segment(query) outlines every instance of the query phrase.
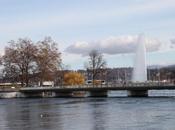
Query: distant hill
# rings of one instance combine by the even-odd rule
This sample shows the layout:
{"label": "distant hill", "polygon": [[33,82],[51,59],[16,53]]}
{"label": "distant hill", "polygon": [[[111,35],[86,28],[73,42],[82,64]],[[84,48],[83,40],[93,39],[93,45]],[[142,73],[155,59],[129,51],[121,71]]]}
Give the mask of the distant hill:
{"label": "distant hill", "polygon": [[175,70],[175,65],[170,65],[165,67],[164,68],[171,70]]}
{"label": "distant hill", "polygon": [[159,69],[165,67],[162,65],[152,65],[147,67],[149,69]]}
{"label": "distant hill", "polygon": [[163,68],[173,70],[175,70],[175,65],[166,65],[168,66],[164,65],[152,65],[147,67],[149,68],[147,69],[159,69]]}

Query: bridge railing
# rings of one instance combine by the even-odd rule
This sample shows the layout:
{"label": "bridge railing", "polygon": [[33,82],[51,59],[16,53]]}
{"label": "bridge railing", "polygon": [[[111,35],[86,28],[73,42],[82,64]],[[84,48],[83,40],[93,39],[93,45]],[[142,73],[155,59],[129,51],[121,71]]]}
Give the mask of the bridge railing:
{"label": "bridge railing", "polygon": [[140,82],[136,83],[131,82],[127,83],[117,83],[119,84],[109,83],[97,85],[91,85],[93,84],[90,85],[86,85],[88,84],[81,86],[78,87],[88,87],[86,88],[93,87],[97,87],[95,88],[104,87],[143,87],[141,86],[145,87],[160,86],[167,86],[174,85],[174,84],[167,82],[148,82],[138,83]]}
{"label": "bridge railing", "polygon": [[[160,86],[168,86],[173,85],[175,84],[164,82],[147,82],[143,83],[135,82],[136,83],[131,82],[125,83],[125,82],[123,83],[113,83],[99,84],[97,85],[93,84],[95,85],[91,84],[78,85],[74,85],[70,86],[72,85],[66,86],[55,86],[52,88],[93,88],[91,87],[95,88],[99,88],[110,87],[143,87],[141,86],[145,87]],[[47,88],[42,86],[41,86],[38,86],[34,87],[29,87],[32,88]],[[53,87],[48,87],[51,88]]]}

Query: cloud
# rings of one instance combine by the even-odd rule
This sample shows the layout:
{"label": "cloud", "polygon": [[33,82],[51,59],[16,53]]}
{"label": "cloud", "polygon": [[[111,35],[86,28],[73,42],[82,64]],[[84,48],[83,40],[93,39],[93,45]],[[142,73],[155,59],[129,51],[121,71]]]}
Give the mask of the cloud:
{"label": "cloud", "polygon": [[[140,36],[136,35],[134,36],[112,36],[105,39],[100,40],[92,42],[84,42],[86,41],[81,42],[77,42],[67,47],[65,51],[69,53],[77,54],[86,55],[92,50],[95,49],[103,53],[111,55],[118,54],[131,53],[135,52],[137,44],[138,38]],[[146,49],[150,52],[159,50],[160,47],[162,43],[158,40],[157,39],[153,39],[145,37],[144,37]]]}
{"label": "cloud", "polygon": [[175,45],[175,39],[172,39],[171,42],[171,44]]}
{"label": "cloud", "polygon": [[172,39],[170,40],[171,42],[170,48],[173,48],[174,50],[175,46],[175,39]]}

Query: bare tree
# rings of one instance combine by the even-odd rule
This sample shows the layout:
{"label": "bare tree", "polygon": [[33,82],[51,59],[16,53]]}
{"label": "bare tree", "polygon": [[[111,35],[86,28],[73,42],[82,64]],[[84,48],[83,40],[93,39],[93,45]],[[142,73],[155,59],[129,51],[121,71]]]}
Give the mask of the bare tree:
{"label": "bare tree", "polygon": [[41,87],[42,85],[44,80],[54,80],[54,73],[59,69],[61,62],[61,54],[58,50],[57,45],[57,43],[52,40],[51,37],[44,37],[46,38],[42,41],[39,41],[38,44],[37,62],[39,76],[40,82]]}
{"label": "bare tree", "polygon": [[69,66],[62,63],[61,62],[59,70],[57,70],[54,76],[55,77],[54,81],[55,79],[55,85],[58,85],[56,86],[60,85],[60,87],[63,87],[64,75],[66,72],[69,72]]}
{"label": "bare tree", "polygon": [[96,50],[92,50],[89,54],[89,60],[87,66],[86,65],[87,71],[88,71],[92,74],[92,78],[93,84],[94,86],[94,81],[96,78],[97,74],[101,72],[101,70],[103,70],[106,66],[106,61],[104,59],[102,54]]}
{"label": "bare tree", "polygon": [[17,42],[13,41],[8,42],[11,44],[9,46],[5,48],[5,53],[3,57],[4,70],[5,74],[14,77],[20,77],[20,80],[23,88],[24,84],[27,86],[29,85],[29,74],[31,73],[35,66],[35,61],[37,49],[36,47],[30,39],[19,39]]}

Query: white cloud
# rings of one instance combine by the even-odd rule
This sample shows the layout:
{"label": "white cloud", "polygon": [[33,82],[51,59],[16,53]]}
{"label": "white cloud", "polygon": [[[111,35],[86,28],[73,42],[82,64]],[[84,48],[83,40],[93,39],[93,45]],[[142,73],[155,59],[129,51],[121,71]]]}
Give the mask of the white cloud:
{"label": "white cloud", "polygon": [[174,49],[175,47],[175,39],[172,39],[171,42],[170,48]]}
{"label": "white cloud", "polygon": [[171,44],[175,45],[175,39],[172,39],[171,42]]}
{"label": "white cloud", "polygon": [[[93,42],[76,42],[76,43],[71,45],[67,47],[65,51],[70,53],[86,55],[92,50],[95,49],[103,53],[112,55],[114,54],[118,54],[131,53],[135,52],[136,47],[137,45],[138,35],[134,36],[114,36],[108,37],[108,38]],[[162,43],[159,40],[150,38],[144,37],[146,42],[146,50],[150,52],[159,50],[160,47]]]}

